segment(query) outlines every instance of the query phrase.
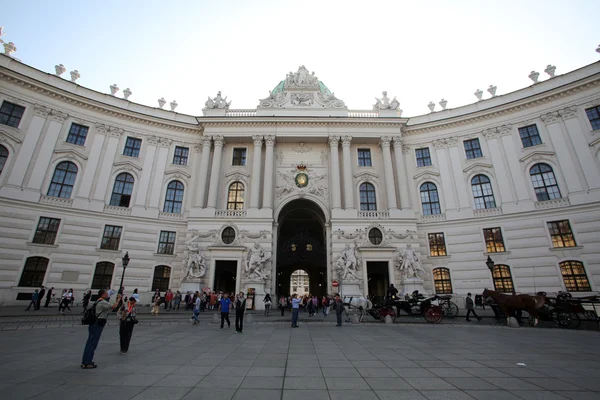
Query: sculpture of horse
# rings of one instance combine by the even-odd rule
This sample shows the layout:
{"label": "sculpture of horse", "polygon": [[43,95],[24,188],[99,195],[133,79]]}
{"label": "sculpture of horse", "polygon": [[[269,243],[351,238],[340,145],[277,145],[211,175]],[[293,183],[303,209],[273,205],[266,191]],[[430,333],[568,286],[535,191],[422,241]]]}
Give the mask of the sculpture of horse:
{"label": "sculpture of horse", "polygon": [[539,309],[546,303],[546,297],[538,295],[534,296],[522,294],[505,295],[496,291],[485,289],[482,294],[485,301],[490,298],[494,300],[494,301],[507,317],[507,325],[510,321],[510,317],[514,317],[515,311],[522,310],[526,310],[532,317],[533,315],[535,321],[534,326],[537,326],[539,319]]}

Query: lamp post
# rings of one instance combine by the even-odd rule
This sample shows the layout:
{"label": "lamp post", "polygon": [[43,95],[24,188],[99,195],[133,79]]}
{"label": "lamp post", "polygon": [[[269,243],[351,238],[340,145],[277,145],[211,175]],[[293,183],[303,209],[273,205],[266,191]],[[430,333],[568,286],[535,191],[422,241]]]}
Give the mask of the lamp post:
{"label": "lamp post", "polygon": [[130,259],[128,255],[128,252],[125,252],[127,253],[123,256],[122,261],[123,270],[121,280],[119,290],[119,292],[122,296],[123,288],[123,283],[125,271],[127,266],[128,266]]}

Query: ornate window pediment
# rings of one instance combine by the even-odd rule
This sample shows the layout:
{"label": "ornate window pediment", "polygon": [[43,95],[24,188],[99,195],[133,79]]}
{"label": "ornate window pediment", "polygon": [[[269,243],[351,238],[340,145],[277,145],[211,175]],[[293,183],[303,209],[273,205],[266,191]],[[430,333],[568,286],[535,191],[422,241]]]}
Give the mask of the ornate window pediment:
{"label": "ornate window pediment", "polygon": [[364,171],[354,175],[355,180],[368,182],[369,181],[376,181],[379,179],[379,175],[373,172],[368,171]]}
{"label": "ornate window pediment", "polygon": [[243,180],[243,178],[241,177],[249,178],[250,174],[246,171],[245,170],[236,168],[228,172],[224,175],[227,178],[233,177],[234,179],[239,180]]}
{"label": "ornate window pediment", "polygon": [[165,172],[165,176],[168,176],[175,175],[175,178],[182,179],[187,178],[191,178],[191,174],[190,174],[183,170],[178,168],[174,169],[171,169]]}
{"label": "ornate window pediment", "polygon": [[437,172],[432,170],[425,170],[413,176],[414,181],[415,180],[418,180],[423,177],[430,179],[433,179],[440,176],[441,175]]}
{"label": "ornate window pediment", "polygon": [[55,149],[54,154],[58,156],[64,156],[69,159],[76,159],[81,162],[88,159],[87,158],[84,154],[83,154],[73,149],[65,149],[63,150],[56,150]]}
{"label": "ornate window pediment", "polygon": [[113,167],[121,168],[124,170],[128,170],[130,171],[134,169],[141,171],[142,167],[130,161],[122,161],[118,162],[114,162]]}
{"label": "ornate window pediment", "polygon": [[555,153],[550,151],[541,151],[537,150],[539,151],[534,151],[523,157],[519,160],[522,164],[523,163],[529,162],[529,160],[544,160],[553,159],[555,155]]}
{"label": "ornate window pediment", "polygon": [[4,130],[0,130],[0,143],[2,142],[9,143],[12,145],[18,144],[22,143],[22,140]]}
{"label": "ornate window pediment", "polygon": [[463,169],[463,173],[467,173],[472,170],[477,168],[485,170],[486,169],[492,169],[492,165],[490,164],[483,163],[479,162],[476,162]]}

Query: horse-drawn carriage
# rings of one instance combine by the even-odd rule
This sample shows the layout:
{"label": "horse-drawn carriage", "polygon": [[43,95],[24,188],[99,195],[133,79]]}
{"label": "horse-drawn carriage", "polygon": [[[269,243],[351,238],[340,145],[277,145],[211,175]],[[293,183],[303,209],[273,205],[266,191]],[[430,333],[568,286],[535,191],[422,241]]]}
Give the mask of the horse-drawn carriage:
{"label": "horse-drawn carriage", "polygon": [[[376,305],[365,311],[374,318],[384,322],[388,314],[394,322],[398,316],[400,310],[404,311],[407,315],[417,317],[422,316],[428,323],[440,323],[443,319],[446,313],[445,309],[439,304],[434,304],[434,302],[447,301],[450,299],[441,299],[437,294],[427,298],[415,291],[411,297],[403,300],[399,299],[397,300],[387,299],[386,303],[382,305]],[[458,312],[457,307],[455,312]]]}

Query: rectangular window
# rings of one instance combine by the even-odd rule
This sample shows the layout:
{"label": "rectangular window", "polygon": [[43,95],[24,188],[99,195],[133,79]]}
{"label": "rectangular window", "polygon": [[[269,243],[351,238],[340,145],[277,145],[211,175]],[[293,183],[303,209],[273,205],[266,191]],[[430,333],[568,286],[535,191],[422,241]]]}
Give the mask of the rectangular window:
{"label": "rectangular window", "polygon": [[370,149],[358,149],[358,165],[362,167],[370,167],[372,166],[371,155]]}
{"label": "rectangular window", "polygon": [[586,113],[589,120],[591,124],[593,130],[600,130],[600,106],[596,106],[588,109],[586,109]]}
{"label": "rectangular window", "polygon": [[542,144],[542,142],[536,125],[531,125],[525,127],[519,128],[519,132],[522,143],[525,148],[534,146]]}
{"label": "rectangular window", "polygon": [[175,241],[176,237],[176,232],[166,231],[160,231],[159,243],[157,253],[160,254],[174,254]]}
{"label": "rectangular window", "polygon": [[430,256],[434,257],[441,256],[445,256],[447,255],[445,242],[444,233],[429,233],[428,235],[430,251]]}
{"label": "rectangular window", "polygon": [[73,123],[70,128],[70,130],[66,142],[74,144],[84,146],[87,137],[88,131],[88,127]]}
{"label": "rectangular window", "polygon": [[499,252],[505,252],[505,248],[502,233],[500,227],[496,228],[483,229],[486,246],[486,250],[488,253]]}
{"label": "rectangular window", "polygon": [[464,141],[464,145],[466,156],[467,159],[471,159],[478,158],[483,156],[482,153],[479,140],[480,139],[477,138],[473,139]]}
{"label": "rectangular window", "polygon": [[576,243],[568,220],[564,220],[560,221],[547,222],[552,241],[553,248],[575,247]]}
{"label": "rectangular window", "polygon": [[132,157],[139,157],[140,150],[141,148],[142,140],[136,138],[128,137],[126,141],[126,142],[123,154],[124,155]]}
{"label": "rectangular window", "polygon": [[41,217],[40,219],[33,239],[33,243],[43,244],[47,244],[51,245],[55,243],[55,241],[60,224],[60,219]]}
{"label": "rectangular window", "polygon": [[188,162],[189,148],[176,146],[173,160],[173,164],[180,165],[187,165]]}
{"label": "rectangular window", "polygon": [[21,106],[11,103],[4,101],[0,109],[0,124],[2,124],[17,128],[18,128],[20,122],[25,110],[25,108]]}
{"label": "rectangular window", "polygon": [[233,150],[233,154],[232,165],[235,166],[245,166],[246,164],[246,148],[234,148]]}
{"label": "rectangular window", "polygon": [[429,148],[420,148],[422,149],[417,149],[415,150],[416,154],[417,164],[418,167],[431,166],[432,164],[430,155]]}
{"label": "rectangular window", "polygon": [[100,248],[108,250],[119,250],[119,246],[122,230],[122,226],[116,226],[106,225],[105,228]]}

